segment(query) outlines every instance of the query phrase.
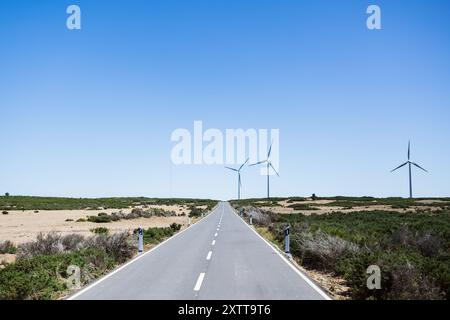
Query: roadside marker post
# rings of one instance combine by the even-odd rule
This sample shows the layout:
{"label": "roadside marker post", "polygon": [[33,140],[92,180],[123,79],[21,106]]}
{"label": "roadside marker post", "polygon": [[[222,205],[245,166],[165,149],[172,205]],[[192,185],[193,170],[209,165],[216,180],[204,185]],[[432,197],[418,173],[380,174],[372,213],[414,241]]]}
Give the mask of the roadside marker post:
{"label": "roadside marker post", "polygon": [[138,252],[140,255],[143,251],[143,231],[142,227],[139,227],[138,230]]}
{"label": "roadside marker post", "polygon": [[290,230],[290,225],[286,226],[284,230],[285,240],[285,254],[288,256],[290,256],[290,236],[289,238]]}
{"label": "roadside marker post", "polygon": [[191,217],[189,217],[188,220],[188,224],[190,227],[191,223]]}
{"label": "roadside marker post", "polygon": [[252,215],[250,215],[249,222],[250,225],[254,224],[252,222]]}

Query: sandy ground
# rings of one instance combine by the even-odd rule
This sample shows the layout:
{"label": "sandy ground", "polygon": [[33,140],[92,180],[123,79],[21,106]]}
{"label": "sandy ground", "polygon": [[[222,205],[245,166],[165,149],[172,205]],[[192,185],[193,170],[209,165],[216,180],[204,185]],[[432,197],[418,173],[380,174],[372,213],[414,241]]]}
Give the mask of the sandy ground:
{"label": "sandy ground", "polygon": [[[139,227],[147,228],[152,227],[166,227],[175,222],[184,226],[188,224],[188,216],[161,217],[141,218],[105,223],[81,222],[76,222],[77,219],[83,218],[103,212],[110,214],[121,210],[114,209],[108,209],[106,210],[41,210],[36,213],[33,210],[29,211],[9,211],[8,215],[0,215],[0,241],[9,240],[17,244],[27,242],[35,239],[36,236],[40,231],[45,233],[53,231],[63,234],[77,233],[84,235],[92,235],[91,229],[99,227],[105,227],[109,229],[111,233],[127,230],[132,230]],[[168,210],[172,210],[180,214],[190,212],[184,207],[162,205],[160,206],[151,206]],[[123,213],[129,213],[132,209],[121,209]],[[74,221],[65,221],[69,219]]]}
{"label": "sandy ground", "polygon": [[6,265],[10,263],[11,263],[15,262],[16,258],[16,255],[14,254],[0,254],[0,269]]}

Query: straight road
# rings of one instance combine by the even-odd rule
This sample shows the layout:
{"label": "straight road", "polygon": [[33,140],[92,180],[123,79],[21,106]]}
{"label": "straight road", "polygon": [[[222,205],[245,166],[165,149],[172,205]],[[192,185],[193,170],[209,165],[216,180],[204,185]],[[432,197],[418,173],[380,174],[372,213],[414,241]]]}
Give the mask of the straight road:
{"label": "straight road", "polygon": [[72,296],[68,299],[94,300],[101,299],[178,299],[182,300],[205,299],[246,299],[251,300],[294,299],[322,300],[328,298],[323,292],[255,232],[236,214],[228,203],[222,201],[214,211],[206,217],[154,249],[146,253]]}

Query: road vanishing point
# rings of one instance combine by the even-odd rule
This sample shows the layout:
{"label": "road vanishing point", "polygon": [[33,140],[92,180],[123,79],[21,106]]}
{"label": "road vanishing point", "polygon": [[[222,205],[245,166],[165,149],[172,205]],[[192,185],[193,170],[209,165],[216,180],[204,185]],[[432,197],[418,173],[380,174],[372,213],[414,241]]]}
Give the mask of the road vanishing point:
{"label": "road vanishing point", "polygon": [[216,208],[206,217],[147,252],[141,255],[71,296],[68,300],[231,300],[321,300],[330,299],[318,286],[294,266],[276,249],[260,236],[243,220],[235,212],[228,202],[220,202]]}

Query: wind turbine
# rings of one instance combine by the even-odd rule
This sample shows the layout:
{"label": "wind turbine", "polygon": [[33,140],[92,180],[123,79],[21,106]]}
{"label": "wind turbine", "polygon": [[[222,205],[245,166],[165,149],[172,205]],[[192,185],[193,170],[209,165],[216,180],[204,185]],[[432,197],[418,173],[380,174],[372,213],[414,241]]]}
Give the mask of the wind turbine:
{"label": "wind turbine", "polygon": [[240,193],[242,184],[241,181],[241,175],[240,173],[245,164],[249,161],[249,158],[247,158],[247,160],[238,168],[240,169],[236,169],[229,167],[224,167],[230,170],[234,171],[238,173],[238,200],[240,200]]}
{"label": "wind turbine", "polygon": [[413,198],[412,189],[412,176],[411,165],[413,165],[422,170],[426,172],[428,172],[428,171],[417,164],[411,161],[410,160],[410,140],[408,144],[408,149],[407,158],[408,158],[407,162],[404,163],[391,171],[392,172],[396,171],[397,170],[406,165],[410,166],[409,167],[409,184],[410,196],[411,200]]}
{"label": "wind turbine", "polygon": [[279,175],[278,173],[272,164],[270,158],[272,147],[272,143],[269,148],[267,156],[268,157],[264,160],[251,165],[249,166],[253,166],[266,163],[267,171],[267,197],[269,200],[270,196],[270,176],[269,172],[270,168],[270,166],[279,177]]}

